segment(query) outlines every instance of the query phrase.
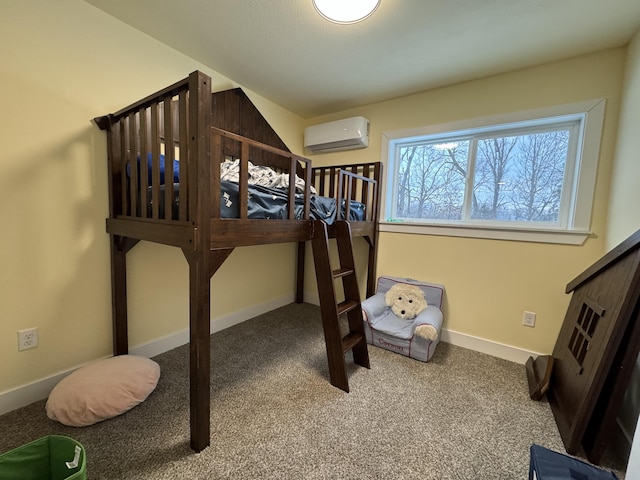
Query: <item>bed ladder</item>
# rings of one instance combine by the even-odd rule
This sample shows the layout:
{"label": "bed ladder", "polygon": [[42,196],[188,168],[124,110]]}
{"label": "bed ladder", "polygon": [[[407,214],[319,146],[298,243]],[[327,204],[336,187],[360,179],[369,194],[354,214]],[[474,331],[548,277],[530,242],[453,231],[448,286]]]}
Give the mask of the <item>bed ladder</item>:
{"label": "bed ladder", "polygon": [[[330,382],[336,387],[349,393],[345,354],[352,349],[354,363],[370,369],[369,359],[363,321],[359,289],[355,270],[350,225],[345,221],[337,221],[329,227],[324,221],[314,220],[312,245],[321,311],[329,368]],[[329,254],[329,238],[336,238],[340,268],[332,271]],[[335,280],[341,279],[345,299],[339,303],[336,298]],[[347,315],[348,332],[343,336],[340,326],[339,317],[345,314]]]}

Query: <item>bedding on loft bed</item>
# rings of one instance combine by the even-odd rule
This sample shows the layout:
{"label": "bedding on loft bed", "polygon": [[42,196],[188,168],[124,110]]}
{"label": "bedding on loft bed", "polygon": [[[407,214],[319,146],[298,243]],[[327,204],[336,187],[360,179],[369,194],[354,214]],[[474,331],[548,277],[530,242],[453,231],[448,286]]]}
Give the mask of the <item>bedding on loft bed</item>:
{"label": "bedding on loft bed", "polygon": [[[289,176],[266,166],[258,166],[248,161],[248,182],[247,219],[269,219],[286,220],[288,216],[288,198]],[[220,218],[240,218],[239,203],[239,181],[240,161],[236,159],[223,162],[220,169]],[[331,226],[338,217],[337,202],[335,198],[318,195],[314,187],[310,185],[309,216],[311,220],[322,220]],[[179,219],[180,182],[180,160],[173,160],[173,190],[171,204],[171,219]],[[295,202],[294,219],[304,219],[304,195],[305,181],[295,174]],[[158,208],[160,218],[166,218],[165,209],[165,181],[166,176],[164,155],[159,155],[159,170],[160,190]],[[147,156],[147,182],[147,216],[151,217],[153,210],[153,199],[152,156],[150,152]],[[364,221],[366,217],[366,206],[361,201],[349,200],[349,221]],[[341,219],[346,217],[346,202],[343,198],[340,202]],[[130,164],[126,168],[128,178],[130,182]],[[140,172],[140,158],[138,158],[138,172]],[[140,209],[135,213],[140,214]]]}
{"label": "bedding on loft bed", "polygon": [[[247,219],[263,219],[284,220],[288,219],[288,193],[286,189],[265,187],[258,185],[248,186]],[[221,218],[229,219],[240,218],[239,203],[239,186],[237,182],[221,181],[220,188],[220,214]],[[309,199],[310,212],[308,217],[313,220],[323,220],[329,225],[333,224],[338,217],[337,202],[334,198],[315,195],[311,195]],[[364,221],[366,210],[365,204],[351,199],[349,211],[349,221]],[[180,187],[179,183],[173,183],[172,219],[178,218],[179,208]],[[296,193],[294,219],[300,220],[304,218],[304,196]],[[165,218],[164,184],[160,187],[159,204],[159,218]],[[152,188],[148,186],[147,193],[148,215],[150,217],[153,207]],[[343,219],[346,211],[346,201],[342,199],[340,211]]]}

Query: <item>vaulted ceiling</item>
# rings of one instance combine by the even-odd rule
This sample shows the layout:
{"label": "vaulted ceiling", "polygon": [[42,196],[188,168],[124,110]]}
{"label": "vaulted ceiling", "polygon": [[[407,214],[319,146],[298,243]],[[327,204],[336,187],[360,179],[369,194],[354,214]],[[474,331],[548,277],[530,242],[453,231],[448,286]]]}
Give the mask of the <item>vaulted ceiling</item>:
{"label": "vaulted ceiling", "polygon": [[350,25],[333,24],[320,17],[309,0],[85,0],[124,22],[305,118],[570,57],[627,44],[640,27],[640,0],[383,0],[374,15],[361,23]]}

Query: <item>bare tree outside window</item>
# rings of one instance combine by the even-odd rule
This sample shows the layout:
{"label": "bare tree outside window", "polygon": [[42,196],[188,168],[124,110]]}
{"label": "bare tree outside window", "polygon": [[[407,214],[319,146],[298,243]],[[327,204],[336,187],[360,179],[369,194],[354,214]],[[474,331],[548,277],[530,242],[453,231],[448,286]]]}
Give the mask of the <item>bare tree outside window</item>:
{"label": "bare tree outside window", "polygon": [[522,153],[518,158],[515,167],[515,175],[516,183],[511,198],[514,214],[519,221],[532,221],[555,222],[558,218],[569,144],[569,130],[558,131],[526,136],[522,138]]}
{"label": "bare tree outside window", "polygon": [[547,222],[556,222],[558,217],[564,174],[568,150],[569,130],[479,140],[474,185],[474,201],[471,218],[528,222],[532,221]]}
{"label": "bare tree outside window", "polygon": [[405,218],[460,219],[464,200],[465,179],[468,160],[468,141],[454,143],[413,145],[405,147],[401,147],[399,152],[400,162],[398,174],[398,185],[396,217]]}
{"label": "bare tree outside window", "polygon": [[[483,136],[479,135],[455,140],[432,140],[400,144],[397,151],[398,164],[395,203],[395,217],[401,219],[463,221],[466,210],[471,220],[484,220],[500,222],[558,222],[571,131],[570,127],[553,130],[525,132],[517,134]],[[469,166],[473,167],[473,178],[468,178]],[[471,189],[471,195],[465,196],[467,189]],[[465,201],[470,203],[465,209]]]}

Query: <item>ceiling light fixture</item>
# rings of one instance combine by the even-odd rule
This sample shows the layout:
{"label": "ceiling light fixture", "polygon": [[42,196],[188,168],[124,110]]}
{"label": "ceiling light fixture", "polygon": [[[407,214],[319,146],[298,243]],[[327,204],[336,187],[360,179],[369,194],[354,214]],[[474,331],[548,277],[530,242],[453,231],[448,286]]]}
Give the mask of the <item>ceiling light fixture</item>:
{"label": "ceiling light fixture", "polygon": [[313,0],[313,4],[320,15],[331,22],[343,24],[350,24],[359,22],[371,16],[379,6],[381,0]]}

